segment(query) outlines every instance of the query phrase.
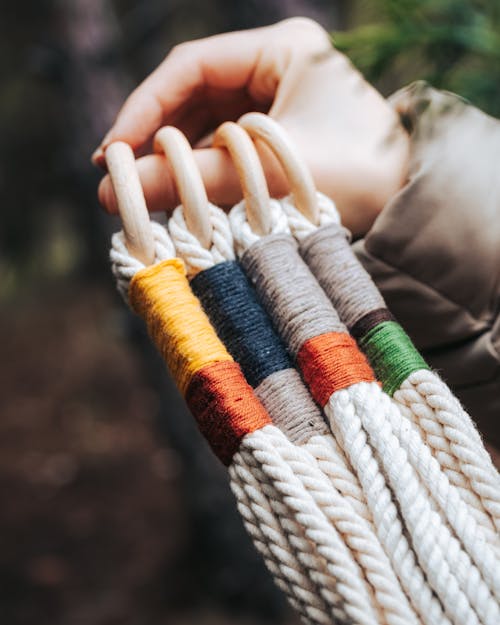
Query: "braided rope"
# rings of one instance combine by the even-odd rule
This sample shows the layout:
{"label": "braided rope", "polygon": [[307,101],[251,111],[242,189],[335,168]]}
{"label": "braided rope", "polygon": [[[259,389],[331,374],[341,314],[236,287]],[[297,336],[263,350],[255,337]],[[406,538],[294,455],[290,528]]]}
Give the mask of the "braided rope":
{"label": "braided rope", "polygon": [[[244,253],[244,251],[262,238],[253,231],[247,220],[245,200],[242,200],[231,209],[229,216],[230,227],[234,238],[235,249],[238,256]],[[269,234],[290,233],[287,217],[281,204],[278,200],[270,199],[269,208],[271,228]]]}
{"label": "braided rope", "polygon": [[[248,506],[248,492],[244,500],[240,502],[239,508],[247,516],[246,521],[252,537],[256,537],[256,547],[266,555],[266,563],[272,573],[276,575],[277,584],[283,589],[293,604],[308,622],[321,624],[330,623],[331,619],[316,596],[305,572],[297,561],[297,556],[292,545],[283,538],[283,533],[272,533],[271,528],[277,529],[277,522],[271,523],[270,518],[257,515],[256,505]],[[128,290],[132,279],[137,272],[144,269],[144,265],[131,256],[125,245],[123,234],[113,236],[111,257],[118,286],[122,294],[128,299]],[[152,224],[156,243],[156,262],[168,260],[174,256],[174,247],[165,229],[158,224]],[[340,601],[337,595],[324,591],[336,604]],[[342,616],[343,612],[335,607],[333,613],[338,617]],[[266,547],[266,539],[278,541]],[[299,585],[290,583],[298,577],[301,581]],[[244,494],[245,490],[236,488],[237,493]],[[300,532],[300,527],[294,527],[295,533]],[[326,576],[319,574],[320,578],[324,582]],[[258,493],[253,493],[254,502]],[[313,567],[314,559],[308,564]],[[255,519],[252,526],[251,518]],[[331,584],[331,578],[326,581]]]}
{"label": "braided rope", "polygon": [[[124,233],[121,231],[113,234],[111,244],[110,257],[112,272],[116,280],[117,288],[123,299],[128,305],[128,293],[130,282],[136,272],[137,272],[145,267],[143,263],[130,254],[126,246]],[[174,247],[170,238],[164,227],[159,223],[152,221],[151,226],[153,232],[155,252],[155,262],[159,262],[175,257],[175,252]]]}
{"label": "braided rope", "polygon": [[[233,241],[227,216],[219,209],[211,204],[210,209],[210,219],[213,230],[212,247],[208,250],[204,249],[199,242],[190,232],[184,218],[182,205],[178,207],[169,223],[169,230],[176,247],[177,252],[186,264],[190,277],[195,275],[233,258]],[[287,552],[282,549],[278,554],[282,561],[294,561],[294,575],[300,575],[303,588],[307,590],[310,585],[305,570],[300,567],[300,562],[304,563],[311,578],[317,580],[318,585],[316,591],[326,595],[334,617],[346,620],[345,614],[340,607],[342,603],[338,595],[330,588],[332,581],[321,569],[318,565],[318,560],[309,543],[298,542],[301,529],[295,522],[293,534],[293,542],[298,551]],[[271,498],[271,505],[277,516],[277,522],[282,526],[291,523],[289,516],[275,493]],[[296,598],[294,605],[299,606],[301,614],[305,612],[311,618],[310,610],[319,610],[313,600],[313,596],[310,589],[308,601],[297,603]],[[240,466],[239,471],[231,470],[231,474],[234,479],[245,477],[247,484],[251,478],[249,471],[245,473]],[[292,597],[297,596],[297,589],[288,588],[287,595]],[[240,483],[239,488],[235,484],[235,488],[239,493],[243,487]],[[279,203],[273,204],[279,211]],[[236,456],[234,462],[238,457],[242,463],[240,454]],[[293,549],[288,542],[288,550]],[[274,548],[273,542],[269,548]],[[257,470],[254,465],[253,471]],[[256,493],[252,491],[255,497]]]}
{"label": "braided rope", "polygon": [[[294,444],[275,426],[263,425],[242,437],[230,471],[239,507],[249,532],[278,583],[307,622],[325,624],[330,614],[339,621],[375,625],[381,617],[374,608],[373,590],[389,624],[417,623],[408,604],[394,598],[400,587],[396,579],[387,572],[384,555],[370,525],[373,516],[377,535],[415,609],[426,624],[449,623],[426,581],[407,542],[386,478],[398,501],[419,562],[449,616],[456,625],[473,624],[495,625],[500,619],[499,607],[491,592],[499,594],[500,584],[493,553],[487,547],[488,532],[479,527],[460,495],[429,450],[417,429],[407,423],[408,404],[402,417],[396,405],[376,384],[361,382],[333,393],[324,408],[343,450],[331,436],[310,436],[301,446]],[[483,445],[473,425],[455,424],[457,400],[436,387],[436,377],[417,379],[418,390],[404,388],[425,397],[427,404],[440,413],[440,423],[454,455],[481,499],[497,512],[494,485],[487,461],[477,462]],[[213,207],[217,244],[199,253],[197,239],[188,239],[181,209],[171,230],[180,241],[190,275],[231,258],[230,232],[221,210]],[[128,257],[123,238],[115,235],[111,255],[114,272],[122,295],[135,273],[144,266]],[[235,244],[240,252],[260,240],[242,220],[241,204],[234,209]],[[155,229],[156,254],[161,261],[174,255],[169,239]],[[287,233],[288,223],[277,201],[272,207],[273,233]],[[297,336],[290,343],[294,353],[311,327],[292,330]],[[451,475],[458,474],[445,447],[441,451]],[[354,457],[349,443],[358,444],[363,457]],[[383,495],[383,508],[373,497],[373,492]],[[367,475],[362,464],[367,460],[373,475]],[[435,499],[445,518],[438,513],[429,494]],[[459,538],[453,536],[447,522]]]}
{"label": "braided rope", "polygon": [[[276,313],[278,310],[283,313],[274,317],[278,331],[295,353],[305,339],[304,332],[318,330],[327,331],[341,326],[334,319],[328,320],[328,313],[333,314],[333,309],[325,309],[319,318],[314,310],[310,315],[318,319],[321,323],[311,325],[304,331],[304,323],[293,322],[297,312],[307,314],[316,301],[322,301],[322,297],[311,291],[310,278],[304,275],[305,267],[298,265],[293,259],[293,246],[288,246],[282,256],[267,246],[254,244],[254,252],[251,258],[247,253],[243,258],[245,267],[255,285],[266,308]],[[385,486],[386,499],[373,499],[369,490],[364,489],[371,511],[379,515],[375,517],[377,534],[394,567],[396,573],[423,622],[437,624],[447,622],[439,603],[433,596],[409,546],[395,507],[391,527],[385,528],[380,523],[387,520],[386,509],[392,505],[390,490]],[[238,222],[232,221],[233,212],[229,215],[233,228],[233,235],[238,238]],[[256,257],[267,252],[270,260],[260,265]],[[288,269],[290,277],[289,285],[283,282],[283,267]],[[299,293],[303,296],[300,303],[296,302],[297,293],[296,284]],[[354,461],[359,460],[348,454],[352,465],[356,468]],[[294,312],[289,316],[285,314],[291,306]],[[277,246],[285,241],[280,238],[275,240]],[[270,274],[275,274],[268,280],[261,279]],[[378,476],[385,485],[385,481],[379,471]],[[382,509],[377,507],[381,500],[384,505]]]}
{"label": "braided rope", "polygon": [[[486,539],[498,555],[500,547],[499,538],[493,524],[500,530],[500,484],[498,475],[471,420],[443,382],[435,374],[420,367],[417,360],[411,356],[417,353],[410,341],[410,374],[394,394],[394,399],[400,406],[403,415],[415,423],[453,486],[457,486],[460,495],[483,532]],[[334,203],[322,196],[320,215],[320,225],[327,226],[315,235],[315,227],[302,215],[298,212],[289,198],[283,201],[283,208],[289,217],[290,228],[295,237],[302,241],[301,250],[313,272],[348,326],[354,328],[360,319],[375,311],[385,309],[385,303],[372,281],[353,254],[345,235],[338,226],[338,216],[331,214],[334,209]],[[400,358],[391,367],[399,367]],[[338,267],[342,271],[332,271],[332,267]],[[330,209],[324,208],[329,201]]]}
{"label": "braided rope", "polygon": [[231,231],[227,217],[224,212],[213,204],[208,204],[209,218],[212,229],[212,244],[210,249],[205,249],[190,231],[185,220],[183,206],[179,205],[174,211],[168,222],[168,227],[170,235],[178,255],[185,263],[188,277],[191,277],[200,271],[209,268],[218,263],[234,259],[233,241]]}
{"label": "braided rope", "polygon": [[[416,615],[412,611],[386,556],[375,534],[361,488],[340,449],[331,436],[324,433],[324,426],[306,401],[293,401],[288,397],[285,403],[280,395],[281,384],[288,385],[297,400],[301,394],[299,378],[288,375],[272,375],[267,378],[262,391],[261,385],[257,387],[257,393],[273,420],[294,442],[299,435],[301,449],[310,449],[318,455],[308,455],[308,462],[315,467],[324,466],[327,474],[325,497],[318,502],[322,510],[327,499],[334,500],[324,511],[333,526],[339,529],[374,590],[377,598],[373,603],[381,610],[379,617],[389,623],[417,623]],[[255,311],[247,315],[249,303],[255,308],[255,302],[241,301],[242,287],[241,281],[236,283],[237,290],[233,292],[227,281],[240,280],[235,268],[228,266],[223,273],[206,273],[201,281],[197,277],[195,290],[221,337],[232,354],[258,384],[259,377],[255,378],[256,367],[254,361],[256,356],[245,347],[245,341],[251,340],[261,345],[262,353],[267,354],[278,346],[267,331],[263,334],[257,330],[267,323],[262,317],[255,317]],[[254,319],[252,330],[253,338],[235,335],[241,314],[234,318],[235,306],[240,307],[245,319]],[[304,437],[304,427],[296,428],[291,424],[306,417],[310,423],[316,422],[318,435]],[[219,300],[229,298],[229,308],[223,316],[224,303]],[[281,358],[280,367],[290,366],[287,359]],[[345,498],[330,487],[337,484]],[[300,476],[302,480],[309,478],[307,472],[302,471]],[[217,303],[215,317],[211,315],[215,299]],[[326,476],[320,471],[316,473],[324,480]],[[358,517],[355,507],[360,510],[362,518]],[[223,291],[220,282],[221,278],[225,280]],[[294,417],[289,410],[300,412]],[[246,325],[241,332],[247,332]]]}

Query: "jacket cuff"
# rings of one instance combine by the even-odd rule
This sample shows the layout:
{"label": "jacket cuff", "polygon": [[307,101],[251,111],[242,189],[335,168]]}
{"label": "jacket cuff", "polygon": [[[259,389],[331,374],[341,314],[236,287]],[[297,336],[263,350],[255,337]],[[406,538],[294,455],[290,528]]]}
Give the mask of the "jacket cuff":
{"label": "jacket cuff", "polygon": [[[486,115],[455,95],[438,91],[420,81],[394,94],[390,100],[410,135],[410,157],[408,181],[382,211],[365,237],[353,245],[357,256],[371,274],[392,312],[405,328],[431,365],[440,369],[443,376],[464,401],[473,414],[478,414],[477,402],[471,398],[482,385],[487,384],[489,394],[500,396],[500,323],[497,319],[500,307],[500,177],[497,172],[500,159],[500,122]],[[480,416],[489,410],[479,407]],[[499,407],[496,399],[496,415]]]}

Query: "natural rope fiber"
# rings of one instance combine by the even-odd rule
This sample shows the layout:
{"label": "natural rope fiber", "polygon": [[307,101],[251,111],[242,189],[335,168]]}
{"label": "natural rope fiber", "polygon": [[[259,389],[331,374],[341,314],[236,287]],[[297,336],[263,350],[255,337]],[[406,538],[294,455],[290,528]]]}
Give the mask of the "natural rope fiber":
{"label": "natural rope fiber", "polygon": [[[242,440],[270,422],[268,415],[243,378],[240,370],[218,340],[183,276],[183,264],[177,259],[169,259],[146,269],[142,268],[132,277],[129,293],[134,306],[144,316],[149,330],[169,366],[177,384],[185,394],[187,402],[202,431],[223,462],[236,468],[240,460],[243,466],[232,475],[242,475],[250,459],[248,453],[245,460],[236,454]],[[312,549],[311,538],[300,539],[302,525],[294,517],[297,513],[287,508],[277,495],[272,482],[261,471],[261,478],[266,484],[267,498],[272,500],[264,517],[256,501],[258,494],[247,489],[245,498],[239,504],[240,509],[245,511],[245,522],[251,536],[273,536],[281,548],[266,548],[257,540],[257,547],[264,551],[270,570],[276,573],[279,585],[289,594],[291,603],[299,609],[307,623],[328,623],[334,618],[342,622],[352,620],[344,610],[344,605],[350,606],[349,598],[341,599],[336,589],[337,581],[329,574],[326,560]],[[135,266],[132,259],[119,265],[126,270],[116,278],[125,282],[130,278],[129,266]],[[243,486],[235,482],[232,489],[241,494]],[[322,586],[316,588],[307,581],[308,577]],[[294,536],[293,540],[287,537],[286,530]],[[273,529],[281,528],[277,534],[272,533]],[[196,328],[195,335],[191,335],[191,328]],[[287,518],[277,517],[275,511]],[[253,466],[261,466],[254,459]],[[326,599],[315,597],[316,593]]]}
{"label": "natural rope fiber", "polygon": [[[488,542],[500,556],[500,544],[498,534],[500,527],[500,482],[499,477],[472,421],[444,383],[428,367],[403,329],[394,321],[373,281],[355,257],[349,243],[348,233],[338,224],[338,218],[331,217],[333,202],[322,220],[322,227],[307,231],[304,225],[297,227],[297,222],[307,221],[287,198],[282,204],[289,217],[290,228],[300,243],[300,252],[344,321],[368,356],[378,378],[399,406],[403,416],[415,424],[453,486],[457,487],[462,498],[482,530]],[[324,196],[321,207],[329,201]]]}
{"label": "natural rope fiber", "polygon": [[[418,443],[420,450],[427,449],[427,462],[432,457],[416,429],[411,430],[411,445],[403,434],[401,416],[389,398],[373,383],[359,381],[343,389],[334,391],[325,407],[334,431],[338,433],[354,467],[359,469],[366,495],[373,488],[350,445],[347,435],[356,415],[359,421],[359,435],[364,430],[368,436],[364,443],[373,447],[375,461],[379,463],[400,505],[406,529],[412,537],[413,547],[433,589],[438,595],[447,614],[457,623],[474,622],[493,622],[498,616],[498,605],[491,593],[497,590],[493,561],[484,548],[484,538],[453,487],[436,462],[433,468],[439,472],[440,483],[445,490],[445,497],[437,500],[447,510],[444,518],[436,512],[428,491],[429,481],[426,477],[427,466],[419,466],[419,457],[409,447]],[[292,352],[298,355],[301,345],[323,333],[336,332],[330,327],[340,323],[334,314],[325,315],[324,295],[312,278],[301,265],[295,252],[286,237],[265,237],[253,245],[244,255],[242,260],[268,310],[272,311],[279,330]],[[425,593],[411,593],[411,598],[424,621],[432,617],[429,604],[426,608],[421,600]],[[452,504],[448,505],[450,497],[459,508],[463,519],[457,522],[452,513]],[[346,405],[336,402],[337,396],[342,397],[348,392],[354,412]],[[317,320],[316,327],[296,322],[306,316]],[[448,522],[465,543],[465,550],[449,530]],[[323,310],[320,316],[313,309],[318,300]],[[426,594],[427,598],[433,605],[433,614],[438,615],[433,599]],[[322,372],[325,380],[332,374],[326,368]],[[337,376],[333,376],[332,388],[338,388]],[[406,589],[410,589],[410,580],[406,577]],[[413,508],[413,497],[419,505]],[[232,231],[237,238],[237,226]],[[350,419],[346,420],[346,412],[350,412]],[[434,561],[439,556],[439,567]],[[299,361],[306,359],[303,353]],[[292,288],[299,283],[299,289]]]}
{"label": "natural rope fiber", "polygon": [[334,622],[364,625],[497,625],[500,621],[500,480],[471,420],[443,382],[431,372],[405,332],[392,317],[376,287],[356,259],[332,201],[318,193],[319,225],[314,225],[301,215],[290,198],[269,202],[271,233],[263,238],[251,230],[243,201],[232,209],[229,218],[216,206],[208,205],[212,238],[205,248],[188,229],[182,205],[176,209],[168,224],[173,243],[165,228],[153,222],[155,261],[148,268],[129,254],[123,233],[114,234],[110,257],[119,290],[134,311],[140,314],[206,439],[229,471],[231,483],[244,524],[278,584],[306,624],[327,625]]}
{"label": "natural rope fiber", "polygon": [[[283,430],[289,439],[307,453],[308,474],[301,473],[301,479],[315,471],[318,477],[314,478],[315,492],[320,490],[318,478],[322,480],[324,492],[320,500],[322,509],[325,501],[332,501],[327,510],[327,517],[333,527],[338,529],[366,576],[370,593],[375,592],[376,601],[371,600],[374,609],[379,610],[378,621],[393,623],[418,623],[416,617],[411,609],[387,558],[373,530],[364,498],[358,482],[335,441],[327,431],[326,425],[290,361],[266,314],[257,300],[254,292],[238,265],[233,262],[223,262],[204,269],[202,263],[190,269],[194,274],[198,267],[199,273],[192,279],[192,287],[225,345],[239,364],[272,418],[273,423]],[[203,257],[195,252],[191,257]],[[177,239],[173,236],[177,248]],[[361,508],[361,516],[357,512]]]}

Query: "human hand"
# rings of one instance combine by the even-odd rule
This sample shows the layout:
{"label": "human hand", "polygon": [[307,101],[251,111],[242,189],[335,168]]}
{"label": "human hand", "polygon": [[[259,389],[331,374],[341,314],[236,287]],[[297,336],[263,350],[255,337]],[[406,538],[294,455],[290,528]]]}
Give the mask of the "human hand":
{"label": "human hand", "polygon": [[[139,157],[137,163],[149,210],[170,210],[179,202],[171,170],[163,156],[150,153],[154,133],[163,125],[174,125],[184,132],[195,147],[195,154],[210,200],[220,206],[231,206],[240,199],[242,194],[235,169],[226,149],[201,147],[200,141],[224,121],[238,119],[243,113],[256,110],[267,112],[287,130],[309,166],[318,189],[335,200],[344,224],[357,236],[367,231],[378,213],[405,180],[408,154],[408,139],[396,113],[376,90],[366,82],[345,56],[332,48],[328,33],[315,22],[304,18],[292,18],[267,27],[225,34],[185,43],[175,47],[162,63],[128,98],[111,129],[93,156],[94,163],[104,166],[104,150],[113,140],[127,141]],[[288,192],[288,185],[276,160],[267,149],[259,147],[271,195],[280,197]],[[99,186],[99,199],[109,212],[116,212],[116,203],[110,181],[107,175]]]}

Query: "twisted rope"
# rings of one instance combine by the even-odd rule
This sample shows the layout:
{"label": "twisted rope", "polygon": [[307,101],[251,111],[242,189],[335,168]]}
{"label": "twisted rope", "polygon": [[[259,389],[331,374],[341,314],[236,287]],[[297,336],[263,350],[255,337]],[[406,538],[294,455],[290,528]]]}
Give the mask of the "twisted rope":
{"label": "twisted rope", "polygon": [[[301,253],[339,313],[340,317],[360,340],[360,344],[367,352],[377,374],[400,407],[403,416],[416,424],[424,440],[432,449],[437,460],[453,486],[457,487],[461,497],[481,529],[488,543],[499,553],[500,544],[498,535],[500,507],[500,481],[497,473],[470,418],[437,375],[429,371],[403,330],[392,321],[382,297],[369,276],[354,256],[345,232],[338,224],[338,218],[331,215],[333,204],[330,200],[330,212],[323,206],[329,201],[323,196],[320,225],[324,226],[316,230],[297,210],[289,198],[283,202],[283,207],[289,218],[290,229],[301,243]],[[385,326],[392,330],[384,345],[380,343],[369,350],[370,333],[385,331]]]}
{"label": "twisted rope", "polygon": [[[317,623],[323,625],[330,625],[332,613],[321,598],[313,581],[317,563],[313,561],[314,555],[310,543],[304,538],[302,529],[287,521],[290,517],[289,511],[280,503],[278,495],[275,490],[263,476],[257,472],[257,465],[253,461],[251,466],[246,463],[241,454],[237,453],[229,470],[231,488],[237,500],[237,507],[244,521],[245,526],[254,543],[264,559],[277,584],[285,593],[291,604],[307,623]],[[345,620],[345,613],[335,609],[333,616],[340,620]],[[296,552],[300,563],[297,563]],[[261,481],[257,479],[256,474],[260,477]]]}
{"label": "twisted rope", "polygon": [[[239,423],[232,423],[230,413],[233,400],[229,397],[230,403],[224,403],[225,397],[217,397],[219,389],[209,384],[214,374],[214,367],[228,363],[229,368],[222,369],[222,377],[228,383],[228,372],[234,377],[229,355],[225,356],[202,316],[194,300],[190,300],[186,293],[186,285],[179,280],[177,261],[173,260],[174,248],[165,229],[157,224],[152,224],[157,244],[156,265],[147,269],[129,254],[121,234],[114,236],[111,254],[113,269],[120,290],[128,299],[131,289],[131,282],[135,281],[134,288],[142,287],[142,283],[152,291],[144,291],[145,297],[135,294],[135,303],[146,317],[149,327],[169,365],[176,381],[187,394],[188,401],[202,429],[217,450],[220,436],[220,423],[214,422],[218,428],[205,420],[203,409],[199,410],[196,399],[201,393],[204,407],[217,420],[217,414],[222,418],[222,428],[235,428],[229,435],[221,450],[224,455],[227,445],[234,449],[244,435],[252,431],[249,423],[236,418]],[[256,546],[266,557],[266,562],[272,573],[276,574],[277,583],[288,595],[292,604],[298,609],[307,622],[322,624],[331,622],[330,612],[320,600],[297,559],[295,551],[299,542],[294,537],[294,546],[280,527],[278,519],[263,515],[264,500],[260,499],[261,509],[256,502],[258,493],[253,492],[253,504],[249,505],[248,489],[236,488],[236,492],[245,497],[238,506],[246,516],[246,522],[256,540]],[[192,339],[189,317],[196,320],[195,325],[204,336],[200,340]],[[206,358],[207,340],[211,347]],[[166,294],[158,285],[171,290]],[[334,610],[336,616],[341,616],[343,612]],[[330,597],[338,601],[338,597],[330,593]],[[186,304],[190,310],[186,319]],[[217,362],[220,352],[223,362]],[[265,540],[275,540],[268,546]],[[186,330],[188,334],[182,340],[182,335]],[[135,280],[141,274],[141,283]],[[298,537],[299,527],[294,527]],[[238,402],[242,399],[241,395],[236,398]],[[207,402],[212,392],[212,400]],[[260,424],[266,422],[260,418]]]}
{"label": "twisted rope", "polygon": [[[222,264],[216,269],[213,262],[214,271],[205,267],[193,281],[191,286],[202,302],[214,326],[231,353],[241,365],[247,378],[252,384],[275,424],[282,428],[291,441],[317,453],[329,476],[329,498],[334,497],[335,505],[326,511],[333,527],[341,526],[339,530],[365,571],[368,581],[374,587],[379,605],[387,612],[387,623],[417,622],[383,551],[370,526],[370,516],[359,484],[331,436],[327,434],[325,425],[299,377],[281,347],[271,328],[270,321],[254,298],[248,284],[234,264]],[[336,490],[331,489],[332,482],[340,486],[347,499],[342,498]],[[369,522],[358,518],[351,501]],[[308,462],[316,466],[320,465],[314,456],[308,455]],[[255,345],[259,345],[259,351],[255,351]],[[385,620],[383,613],[378,616]],[[203,268],[199,262],[196,267]]]}
{"label": "twisted rope", "polygon": [[270,479],[288,507],[292,510],[298,523],[304,527],[306,535],[315,545],[318,552],[325,560],[327,569],[331,577],[336,583],[336,591],[342,599],[342,605],[347,615],[353,622],[362,624],[377,623],[377,618],[375,614],[359,568],[337,531],[329,522],[316,502],[315,497],[321,498],[322,494],[321,480],[309,479],[307,491],[299,476],[309,471],[308,461],[301,452],[300,448],[292,444],[277,428],[271,426],[265,428],[244,440],[239,453],[251,453],[259,463],[264,473]]}
{"label": "twisted rope", "polygon": [[[145,268],[144,264],[129,253],[125,241],[125,236],[122,230],[112,235],[110,257],[112,272],[116,280],[117,289],[126,303],[128,304],[128,293],[130,282],[134,275],[140,270]],[[173,244],[164,227],[159,223],[152,221],[151,226],[154,238],[155,256],[155,263],[156,263],[175,257],[175,252]]]}
{"label": "twisted rope", "polygon": [[[472,620],[478,616],[469,603],[469,599],[479,615],[487,622],[492,622],[497,606],[491,595],[490,590],[471,561],[469,555],[461,549],[459,543],[450,533],[446,525],[438,514],[430,514],[424,521],[427,528],[433,532],[431,539],[437,541],[435,548],[444,561],[443,574],[454,581],[447,585],[433,574],[428,548],[428,543],[422,547],[413,543],[422,565],[428,574],[434,588],[442,599],[448,613],[458,622],[463,622],[461,614],[467,613]],[[304,284],[301,280],[299,264],[291,265],[289,245],[279,253],[279,246],[285,247],[283,237],[274,237],[274,249],[269,250],[260,244],[254,244],[252,253],[247,252],[242,259],[267,307],[281,313],[276,316],[280,331],[293,351],[308,338],[304,336],[303,328],[294,323],[296,313],[300,318],[304,313],[308,302],[317,300],[312,295],[311,289],[304,294]],[[408,462],[405,470],[410,474],[427,512],[433,512],[425,487],[421,484],[413,466]],[[414,532],[418,529],[410,510],[405,509],[407,528]],[[301,302],[294,301],[298,290],[289,288],[292,282],[300,285]],[[450,568],[458,564],[464,565],[470,574],[464,574],[463,570],[451,573]],[[385,436],[391,435],[399,443],[392,433],[389,415],[384,415],[385,422],[389,429]],[[320,328],[324,333],[333,330],[325,326],[325,320],[322,314]],[[279,274],[277,268],[286,269],[285,283],[289,278],[290,283],[283,286],[283,274]],[[481,563],[490,582],[492,577],[487,563]],[[454,589],[458,605],[454,600],[450,600],[449,589]],[[391,486],[398,487],[398,494],[405,494],[396,480]],[[448,546],[457,547],[456,553],[447,553]],[[475,540],[469,538],[469,549]],[[320,293],[318,299],[323,307]],[[334,321],[330,319],[331,324],[335,325]]]}
{"label": "twisted rope", "polygon": [[234,259],[234,249],[231,231],[227,217],[221,209],[212,204],[208,204],[209,220],[212,227],[212,239],[210,249],[205,249],[187,227],[185,219],[183,206],[179,205],[174,211],[168,222],[168,227],[170,235],[178,255],[185,263],[188,277],[190,278],[200,271],[209,268],[218,263]]}

